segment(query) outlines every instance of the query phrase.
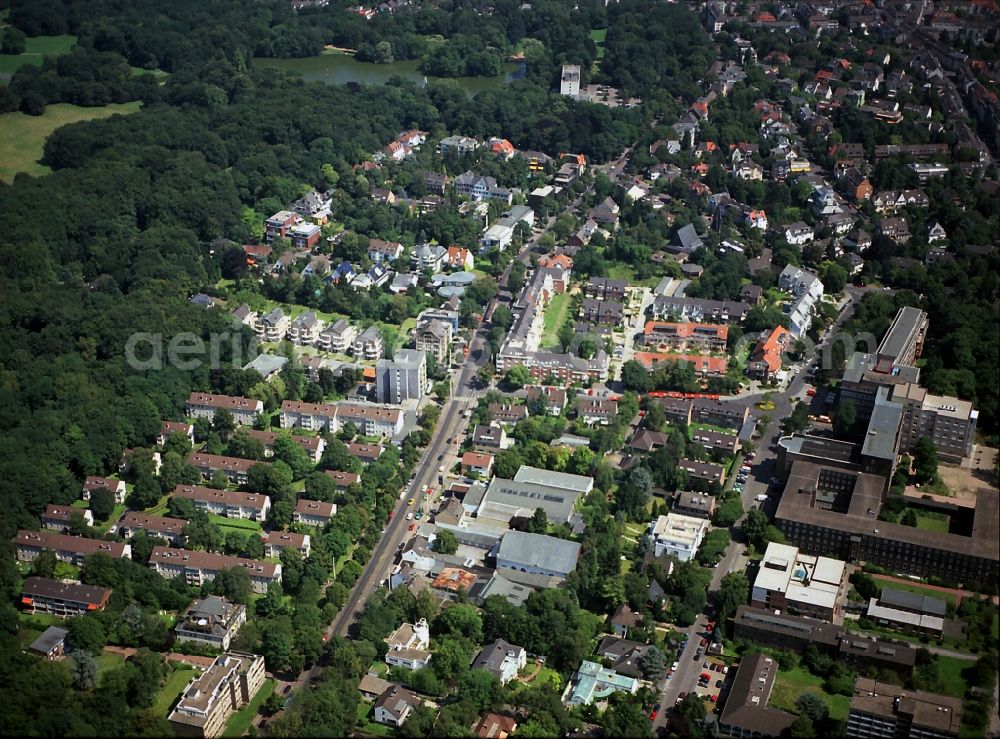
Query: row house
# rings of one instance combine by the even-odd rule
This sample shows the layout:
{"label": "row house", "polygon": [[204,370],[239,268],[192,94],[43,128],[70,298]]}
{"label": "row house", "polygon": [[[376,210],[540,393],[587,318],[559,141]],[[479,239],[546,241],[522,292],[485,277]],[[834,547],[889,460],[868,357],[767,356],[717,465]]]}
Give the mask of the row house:
{"label": "row house", "polygon": [[30,614],[40,613],[62,618],[80,616],[105,610],[113,589],[83,584],[76,582],[67,582],[38,577],[27,577],[22,585],[20,602],[23,609]]}
{"label": "row house", "polygon": [[297,502],[293,515],[293,521],[305,525],[321,528],[326,526],[336,514],[337,506],[331,503],[300,498]]}
{"label": "row house", "polygon": [[628,286],[627,280],[618,280],[610,278],[591,276],[584,287],[584,293],[586,297],[601,300],[606,300],[620,302],[625,298]]}
{"label": "row house", "polygon": [[89,509],[82,509],[69,506],[65,506],[53,504],[49,504],[44,512],[41,516],[41,522],[44,528],[62,532],[67,531],[70,527],[73,514],[78,514],[83,522],[89,526],[94,526],[94,519],[92,513]]}
{"label": "row house", "polygon": [[647,321],[640,341],[644,346],[656,348],[658,350],[679,351],[696,350],[704,352],[716,352],[725,351],[728,338],[728,326],[714,324]]}
{"label": "row house", "polygon": [[228,411],[233,415],[234,421],[237,425],[253,425],[263,410],[263,404],[260,400],[241,397],[192,392],[189,396],[186,407],[186,414],[193,418],[204,418],[212,420],[218,411]]}
{"label": "row house", "polygon": [[314,311],[310,311],[300,315],[293,320],[288,327],[287,335],[288,339],[297,344],[304,345],[311,345],[316,343],[324,325],[323,321],[319,319]]}
{"label": "row house", "polygon": [[358,330],[344,319],[338,319],[335,323],[328,325],[318,333],[316,344],[321,350],[336,353],[344,354],[353,349],[354,342],[358,334]]}
{"label": "row house", "polygon": [[19,530],[14,540],[17,560],[21,562],[32,562],[44,551],[52,551],[58,561],[78,567],[82,566],[86,557],[99,552],[113,558],[131,557],[131,547],[127,544],[54,533],[46,530],[41,531]]}
{"label": "row house", "polygon": [[194,452],[188,456],[187,461],[193,466],[207,479],[211,478],[216,471],[222,471],[231,482],[240,485],[247,483],[249,469],[255,465],[261,465],[270,466],[270,463],[232,457]]}
{"label": "row house", "polygon": [[173,493],[174,497],[192,501],[195,508],[213,514],[230,518],[237,518],[258,521],[265,521],[271,509],[271,502],[269,496],[254,493],[236,492],[197,486],[177,485]]}
{"label": "row house", "polygon": [[304,449],[313,463],[318,463],[326,447],[326,442],[322,436],[315,436],[295,435],[287,436],[279,433],[251,429],[246,431],[250,437],[259,441],[263,444],[265,456],[269,457],[273,456],[275,442],[280,436],[284,436],[297,444]]}
{"label": "row house", "polygon": [[929,206],[929,198],[922,189],[911,189],[899,191],[880,191],[873,200],[875,211],[880,214],[885,213],[889,214],[894,213],[899,209],[908,206],[921,207],[925,208]]}
{"label": "row house", "polygon": [[112,493],[116,504],[124,504],[126,496],[126,483],[122,480],[96,476],[87,476],[84,482],[82,493],[82,499],[86,501],[90,500],[92,492],[99,489],[107,490]]}
{"label": "row house", "polygon": [[214,580],[219,571],[235,568],[243,568],[248,572],[253,592],[261,594],[266,593],[270,583],[280,583],[282,578],[282,564],[259,561],[233,556],[160,546],[155,546],[150,556],[148,567],[169,580],[180,576],[190,585],[199,587],[208,581]]}
{"label": "row house", "polygon": [[527,405],[514,405],[495,403],[491,403],[488,409],[491,417],[495,422],[513,425],[527,419],[528,415]]}
{"label": "row house", "polygon": [[735,301],[720,301],[696,298],[660,295],[655,298],[652,308],[653,317],[657,319],[680,319],[697,322],[738,323],[745,319],[750,310],[750,306],[746,303]]}
{"label": "row house", "polygon": [[161,538],[175,545],[183,543],[184,537],[183,531],[188,522],[183,519],[153,515],[135,511],[126,511],[117,524],[111,528],[111,533],[117,533],[129,540],[143,531],[148,536]]}
{"label": "row house", "polygon": [[567,398],[565,389],[552,386],[541,386],[535,385],[526,388],[526,397],[529,408],[534,403],[540,403],[544,413],[548,415],[559,416],[565,407]]}
{"label": "row house", "polygon": [[723,432],[714,430],[695,427],[691,431],[693,441],[701,444],[710,450],[719,451],[725,454],[730,455],[735,454],[740,445],[739,438],[737,434]]}
{"label": "row house", "polygon": [[589,298],[584,298],[581,304],[581,318],[584,322],[614,326],[623,325],[624,306],[620,303]]}
{"label": "row house", "polygon": [[707,483],[717,483],[721,486],[725,481],[725,468],[721,465],[683,458],[678,461],[678,468],[686,471],[690,481],[701,481]]}

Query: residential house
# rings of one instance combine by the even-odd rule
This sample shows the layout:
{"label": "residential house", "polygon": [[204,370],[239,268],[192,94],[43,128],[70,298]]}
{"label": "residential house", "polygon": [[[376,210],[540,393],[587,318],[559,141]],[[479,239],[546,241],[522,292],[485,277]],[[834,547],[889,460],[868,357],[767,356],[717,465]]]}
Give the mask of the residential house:
{"label": "residential house", "polygon": [[528,411],[526,405],[512,405],[493,403],[489,405],[489,411],[490,415],[495,422],[514,425],[528,417]]}
{"label": "residential house", "polygon": [[525,668],[527,660],[525,648],[511,644],[502,639],[497,639],[482,649],[473,660],[471,665],[472,669],[480,669],[485,670],[497,677],[501,684],[505,685],[515,678],[520,670]]}
{"label": "residential house", "polygon": [[346,488],[360,483],[360,475],[356,473],[347,472],[336,470],[325,470],[324,474],[331,478],[339,489]]}
{"label": "residential house", "polygon": [[448,175],[443,173],[428,172],[425,177],[425,186],[428,192],[439,195],[444,195],[446,189],[449,181]]}
{"label": "residential house", "polygon": [[552,386],[542,386],[534,385],[526,388],[526,395],[527,403],[526,407],[530,409],[534,403],[540,403],[544,413],[554,416],[560,416],[566,404],[566,393],[565,389]]}
{"label": "residential house", "polygon": [[443,138],[438,145],[438,152],[443,156],[450,152],[460,155],[474,152],[482,145],[477,139],[456,135]]}
{"label": "residential house", "polygon": [[302,524],[319,528],[325,527],[332,519],[337,509],[336,504],[319,501],[315,501],[301,498],[297,500],[295,509],[293,513],[293,521]]}
{"label": "residential house", "polygon": [[688,472],[689,480],[694,481],[701,481],[707,483],[717,483],[720,485],[724,484],[725,478],[725,467],[719,464],[707,463],[689,459],[683,458],[678,461],[678,467]]}
{"label": "residential house", "polygon": [[610,196],[592,209],[589,214],[589,219],[593,220],[599,224],[609,226],[613,229],[617,228],[620,210],[620,208]]}
{"label": "residential house", "polygon": [[504,448],[507,440],[506,433],[502,427],[498,424],[486,426],[477,425],[474,430],[472,436],[472,442],[475,449],[481,450],[485,449],[498,451]]}
{"label": "residential house", "polygon": [[789,331],[782,326],[778,326],[767,332],[758,342],[747,365],[747,375],[762,382],[768,382],[782,368],[782,356],[791,335]]}
{"label": "residential house", "polygon": [[472,734],[480,739],[508,739],[515,731],[518,725],[514,718],[490,712],[483,715],[472,728]]}
{"label": "residential house", "polygon": [[626,603],[620,605],[610,617],[608,622],[612,625],[612,630],[617,636],[622,637],[627,636],[629,630],[641,626],[643,619],[642,614],[632,610],[629,605]]}
{"label": "residential house", "polygon": [[910,238],[910,234],[907,222],[904,218],[894,218],[885,218],[879,223],[878,232],[881,236],[898,244],[902,244],[908,242]]}
{"label": "residential house", "polygon": [[762,210],[748,209],[744,218],[744,224],[751,228],[756,228],[762,231],[766,231],[768,227],[768,222],[766,212]]}
{"label": "residential house", "polygon": [[69,633],[67,629],[53,626],[49,626],[43,633],[28,646],[28,651],[41,656],[50,661],[55,661],[63,658],[65,653],[65,640]]}
{"label": "residential house", "polygon": [[246,606],[231,602],[220,596],[208,596],[194,602],[178,620],[174,628],[176,642],[192,642],[205,645],[226,652],[242,625],[246,622]]}
{"label": "residential house", "polygon": [[39,577],[31,576],[24,579],[21,589],[20,605],[28,614],[40,613],[58,617],[72,617],[105,610],[113,589]]}
{"label": "residential house", "polygon": [[385,449],[379,444],[347,443],[346,450],[350,455],[359,460],[362,464],[367,465],[377,460]]}
{"label": "residential house", "polygon": [[584,298],[581,304],[581,310],[580,317],[584,322],[617,326],[623,325],[624,307],[621,303],[590,298]]}
{"label": "residential house", "polygon": [[493,200],[498,200],[509,205],[512,199],[512,194],[510,190],[498,186],[496,179],[492,177],[479,175],[468,170],[455,178],[454,185],[457,193],[474,201]]}
{"label": "residential house", "polygon": [[366,272],[357,276],[351,284],[354,289],[367,291],[374,287],[380,287],[389,281],[393,273],[386,268],[383,264],[376,264]]}
{"label": "residential house", "polygon": [[296,214],[304,218],[310,219],[317,224],[325,224],[328,220],[331,211],[332,199],[327,193],[320,193],[315,190],[311,190],[293,204],[293,209]]}
{"label": "residential house", "polygon": [[927,240],[930,245],[940,241],[946,241],[948,238],[948,234],[939,222],[935,221],[928,229]]}
{"label": "residential house", "polygon": [[370,239],[367,253],[370,260],[377,264],[385,262],[390,263],[399,258],[403,250],[402,244],[398,242],[390,242],[379,239]]}
{"label": "residential house", "polygon": [[420,699],[413,693],[400,685],[391,685],[379,696],[374,705],[374,721],[380,724],[396,727],[402,726],[414,710],[421,705]]}
{"label": "residential house", "polygon": [[462,467],[464,472],[468,475],[473,475],[487,477],[491,476],[494,459],[493,454],[468,451],[463,454],[462,461]]}
{"label": "residential house", "polygon": [[429,270],[436,273],[442,269],[447,259],[448,250],[440,245],[425,243],[417,246],[411,251],[410,262],[412,268],[418,271]]}
{"label": "residential house", "polygon": [[803,222],[799,221],[788,225],[785,229],[784,235],[787,242],[792,245],[801,246],[814,240],[815,236],[813,229]]}
{"label": "residential house", "polygon": [[252,590],[257,593],[265,593],[269,585],[274,582],[281,583],[282,566],[278,564],[207,552],[155,546],[149,560],[149,567],[165,578],[183,577],[189,585],[200,586],[207,581],[213,580],[219,571],[236,567],[245,569],[249,573]]}
{"label": "residential house", "polygon": [[671,505],[671,512],[685,516],[710,520],[716,510],[716,500],[714,496],[705,493],[686,491],[677,491],[673,497]]}
{"label": "residential house", "polygon": [[452,246],[447,249],[447,254],[445,262],[450,268],[471,271],[474,267],[474,258],[472,252],[466,248],[456,246]]}
{"label": "residential house", "polygon": [[[667,515],[662,515],[650,523],[649,530],[649,536],[654,546],[655,556],[671,555],[683,562],[693,559],[709,527],[707,520],[671,512]],[[683,467],[683,459],[679,465]]]}
{"label": "residential house", "polygon": [[404,623],[385,639],[388,649],[384,659],[388,665],[401,667],[412,670],[419,669],[429,665],[432,655],[428,650],[429,642],[429,627],[426,619],[421,619],[414,624]]}
{"label": "residential house", "polygon": [[583,661],[580,667],[573,674],[564,694],[564,701],[571,705],[588,705],[596,699],[604,699],[614,692],[626,692],[634,695],[639,687],[639,681],[634,678],[619,674],[613,670],[591,661]]}

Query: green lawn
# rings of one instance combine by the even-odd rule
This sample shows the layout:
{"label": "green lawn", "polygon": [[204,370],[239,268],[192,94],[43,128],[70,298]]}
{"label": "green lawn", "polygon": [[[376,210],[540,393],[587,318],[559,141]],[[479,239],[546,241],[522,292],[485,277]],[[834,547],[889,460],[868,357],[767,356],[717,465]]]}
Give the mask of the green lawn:
{"label": "green lawn", "polygon": [[114,114],[127,114],[139,110],[140,102],[113,104],[101,107],[84,108],[68,104],[55,104],[47,106],[46,111],[42,116],[30,116],[19,112],[0,114],[0,180],[11,183],[16,173],[23,172],[36,176],[47,174],[51,170],[46,166],[39,164],[46,138],[56,129],[69,123],[108,117]]}
{"label": "green lawn", "polygon": [[267,678],[260,689],[247,706],[231,716],[222,737],[240,737],[247,733],[253,719],[261,705],[274,690],[275,683],[273,679]]}
{"label": "green lawn", "polygon": [[59,36],[43,36],[27,38],[25,52],[19,55],[12,55],[0,54],[0,75],[12,75],[22,66],[29,63],[40,67],[45,55],[58,55],[68,53],[75,44],[77,40],[76,36],[70,35],[61,35]]}
{"label": "green lawn", "polygon": [[544,318],[544,328],[540,346],[544,348],[559,347],[559,343],[557,335],[559,329],[567,320],[571,304],[571,296],[567,293],[553,295],[545,311]]}
{"label": "green lawn", "polygon": [[363,700],[357,704],[356,713],[357,725],[356,723],[357,734],[364,736],[369,736],[388,737],[393,735],[393,731],[391,727],[378,723],[373,720],[373,705]]}
{"label": "green lawn", "polygon": [[634,286],[654,287],[659,282],[660,278],[656,276],[651,277],[641,280],[637,278],[634,268],[630,265],[622,263],[612,263],[608,265],[608,277],[613,279],[626,280],[630,286]]}
{"label": "green lawn", "polygon": [[845,720],[849,711],[850,697],[839,695],[830,695],[822,689],[823,679],[814,675],[801,668],[790,670],[780,669],[768,705],[797,713],[795,702],[799,695],[805,692],[813,692],[823,699],[829,707],[831,719]]}
{"label": "green lawn", "polygon": [[950,521],[950,517],[945,513],[918,508],[914,508],[917,518],[917,528],[923,530],[945,533],[949,533]]}
{"label": "green lawn", "polygon": [[236,518],[229,518],[213,514],[208,514],[209,520],[218,526],[223,529],[233,529],[245,533],[262,533],[262,528],[259,522]]}
{"label": "green lawn", "polygon": [[124,662],[124,658],[121,654],[102,651],[97,658],[98,668],[98,674],[121,666]]}
{"label": "green lawn", "polygon": [[153,707],[153,711],[157,716],[166,717],[176,701],[188,684],[200,672],[192,668],[181,668],[173,671],[168,677],[164,685],[159,692]]}
{"label": "green lawn", "polygon": [[965,694],[967,687],[965,680],[962,675],[962,670],[972,666],[975,662],[937,654],[942,686],[945,694],[955,697],[962,698]]}
{"label": "green lawn", "polygon": [[167,493],[159,500],[157,504],[144,510],[145,513],[152,515],[158,515],[162,516],[166,514],[170,497],[170,493]]}
{"label": "green lawn", "polygon": [[101,523],[95,522],[97,528],[102,534],[107,533],[111,526],[121,518],[126,509],[126,504],[116,504],[111,515],[105,522]]}
{"label": "green lawn", "polygon": [[590,31],[590,36],[597,46],[597,59],[599,60],[603,58],[605,51],[605,43],[607,32],[607,28],[603,29],[595,29]]}

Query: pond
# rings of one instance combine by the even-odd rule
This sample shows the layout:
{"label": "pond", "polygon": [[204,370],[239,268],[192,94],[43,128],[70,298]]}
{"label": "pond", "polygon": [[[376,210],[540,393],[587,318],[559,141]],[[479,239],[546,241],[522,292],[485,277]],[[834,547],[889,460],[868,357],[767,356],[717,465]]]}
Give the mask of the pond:
{"label": "pond", "polygon": [[[419,60],[396,61],[390,64],[377,64],[357,61],[348,53],[328,51],[320,56],[286,59],[256,58],[256,64],[298,74],[306,81],[318,81],[332,85],[354,82],[364,84],[381,85],[394,76],[420,84],[427,80],[439,79],[425,76],[418,68]],[[504,74],[493,78],[471,77],[450,78],[471,97],[483,91],[499,89],[503,85],[524,76],[524,65],[517,63],[504,64]]]}

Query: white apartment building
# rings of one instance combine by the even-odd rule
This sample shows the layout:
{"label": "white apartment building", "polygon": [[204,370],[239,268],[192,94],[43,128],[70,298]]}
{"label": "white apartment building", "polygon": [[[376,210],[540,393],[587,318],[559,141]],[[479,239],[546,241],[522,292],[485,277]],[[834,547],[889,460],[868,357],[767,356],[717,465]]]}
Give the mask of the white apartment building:
{"label": "white apartment building", "polygon": [[695,555],[709,527],[709,522],[701,518],[671,513],[666,515],[662,515],[650,524],[649,534],[654,544],[655,556],[671,555],[683,562],[690,561]]}

